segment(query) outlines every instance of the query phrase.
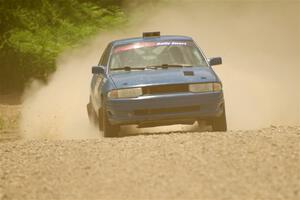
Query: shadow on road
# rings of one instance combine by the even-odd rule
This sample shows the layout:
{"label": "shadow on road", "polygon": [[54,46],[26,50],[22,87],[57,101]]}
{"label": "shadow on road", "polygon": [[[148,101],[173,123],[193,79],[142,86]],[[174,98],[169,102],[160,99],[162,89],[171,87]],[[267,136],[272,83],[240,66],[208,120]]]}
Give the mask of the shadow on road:
{"label": "shadow on road", "polygon": [[138,128],[135,126],[125,126],[121,128],[121,131],[119,135],[121,137],[127,137],[143,135],[145,136],[150,135],[163,135],[176,134],[180,134],[198,132],[206,132],[211,131],[211,126],[206,126],[208,125],[203,124],[199,127],[197,123],[192,124],[194,125],[180,125],[164,126],[148,128]]}

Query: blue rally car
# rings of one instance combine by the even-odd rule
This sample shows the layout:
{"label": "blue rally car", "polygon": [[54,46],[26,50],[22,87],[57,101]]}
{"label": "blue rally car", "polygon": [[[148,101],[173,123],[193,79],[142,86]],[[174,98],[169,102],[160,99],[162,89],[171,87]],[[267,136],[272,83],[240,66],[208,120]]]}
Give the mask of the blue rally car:
{"label": "blue rally car", "polygon": [[177,124],[192,124],[196,121],[206,121],[208,125],[211,125],[213,131],[226,131],[227,129],[224,100],[221,81],[210,66],[222,64],[222,59],[218,57],[207,59],[202,52],[197,46],[191,37],[183,36],[160,36],[160,32],[149,32],[143,34],[143,37],[118,40],[109,43],[102,56],[98,65],[92,68],[93,77],[91,82],[90,101],[87,106],[88,113],[90,121],[96,124],[103,133],[105,137],[117,137],[119,133],[121,125],[135,124],[139,127],[148,127]]}

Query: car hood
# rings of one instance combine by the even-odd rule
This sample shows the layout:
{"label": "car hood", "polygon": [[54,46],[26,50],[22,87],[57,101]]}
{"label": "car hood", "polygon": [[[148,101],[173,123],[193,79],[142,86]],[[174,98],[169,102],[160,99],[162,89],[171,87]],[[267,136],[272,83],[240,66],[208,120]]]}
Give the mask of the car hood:
{"label": "car hood", "polygon": [[136,87],[151,85],[177,84],[187,83],[206,82],[213,82],[217,81],[217,77],[210,67],[194,67],[192,68],[168,69],[147,70],[141,71],[132,71],[124,72],[126,71],[113,72],[110,76],[114,83],[117,88],[121,88]]}

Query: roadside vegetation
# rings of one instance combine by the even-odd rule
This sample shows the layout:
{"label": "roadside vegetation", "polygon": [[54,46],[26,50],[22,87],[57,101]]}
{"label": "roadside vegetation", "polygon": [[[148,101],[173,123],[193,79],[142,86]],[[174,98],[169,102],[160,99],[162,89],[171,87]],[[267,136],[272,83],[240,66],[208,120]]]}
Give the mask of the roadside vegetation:
{"label": "roadside vegetation", "polygon": [[69,48],[72,48],[79,44],[82,40],[87,38],[100,31],[106,30],[121,26],[125,24],[127,20],[126,15],[120,6],[122,1],[114,0],[55,0],[57,1],[45,0],[36,1],[28,0],[0,0],[0,83],[0,94],[14,92],[22,92],[26,84],[32,79],[38,79],[43,81],[47,81],[47,77],[56,70],[55,60],[60,53]]}
{"label": "roadside vegetation", "polygon": [[[0,105],[0,135],[3,130],[11,130],[9,131],[16,130],[18,127],[18,125],[20,117],[20,113],[21,107],[17,105]],[[1,136],[0,138],[1,140]]]}
{"label": "roadside vegetation", "polygon": [[4,120],[1,115],[0,116],[0,132],[3,128],[4,130],[5,124]]}

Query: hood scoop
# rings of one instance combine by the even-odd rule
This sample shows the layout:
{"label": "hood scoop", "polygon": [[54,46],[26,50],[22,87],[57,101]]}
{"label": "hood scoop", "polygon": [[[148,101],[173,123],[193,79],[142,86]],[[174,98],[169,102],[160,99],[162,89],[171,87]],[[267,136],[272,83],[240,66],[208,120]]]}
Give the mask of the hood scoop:
{"label": "hood scoop", "polygon": [[192,71],[183,71],[184,76],[194,76],[194,72]]}

